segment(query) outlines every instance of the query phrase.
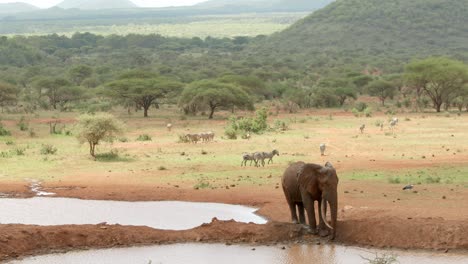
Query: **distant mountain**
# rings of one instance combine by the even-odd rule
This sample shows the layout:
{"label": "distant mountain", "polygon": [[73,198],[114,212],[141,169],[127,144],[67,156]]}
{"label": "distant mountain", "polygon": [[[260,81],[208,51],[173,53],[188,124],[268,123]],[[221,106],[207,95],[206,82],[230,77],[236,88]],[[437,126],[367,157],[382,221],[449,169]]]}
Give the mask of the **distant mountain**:
{"label": "distant mountain", "polygon": [[18,2],[16,3],[6,3],[4,4],[0,3],[0,13],[5,14],[14,14],[19,13],[30,12],[34,11],[39,10],[39,8],[29,4]]}
{"label": "distant mountain", "polygon": [[56,6],[65,9],[70,9],[75,8],[85,10],[113,9],[135,8],[139,7],[129,0],[65,0]]}
{"label": "distant mountain", "polygon": [[195,7],[206,8],[229,8],[242,9],[256,11],[274,11],[278,12],[285,11],[295,12],[310,11],[316,10],[325,7],[335,0],[210,0],[205,2],[195,5]]}

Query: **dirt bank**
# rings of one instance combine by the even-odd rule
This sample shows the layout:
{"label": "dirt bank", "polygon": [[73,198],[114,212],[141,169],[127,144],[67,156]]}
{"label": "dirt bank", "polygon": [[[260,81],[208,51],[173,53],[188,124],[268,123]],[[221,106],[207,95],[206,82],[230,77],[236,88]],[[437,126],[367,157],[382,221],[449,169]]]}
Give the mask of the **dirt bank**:
{"label": "dirt bank", "polygon": [[[289,212],[281,190],[274,186],[238,187],[227,190],[196,190],[192,188],[174,187],[167,188],[149,184],[127,185],[119,184],[63,181],[44,185],[44,190],[54,192],[59,196],[89,199],[136,201],[178,200],[182,201],[213,202],[248,205],[260,208],[258,213],[272,221],[266,225],[259,225],[217,221],[189,231],[165,231],[142,227],[108,226],[67,226],[49,227],[14,225],[0,225],[0,259],[14,258],[35,254],[91,248],[106,248],[120,246],[190,242],[245,243],[269,244],[294,242],[298,241],[315,242],[318,238],[306,233],[300,226],[289,224]],[[339,222],[336,242],[348,245],[354,245],[411,249],[451,249],[468,250],[468,205],[466,201],[468,194],[467,188],[452,186],[426,186],[415,192],[402,192],[401,188],[386,184],[348,182],[339,187],[340,203]],[[0,192],[14,196],[31,197],[27,183],[6,183],[0,187]]]}

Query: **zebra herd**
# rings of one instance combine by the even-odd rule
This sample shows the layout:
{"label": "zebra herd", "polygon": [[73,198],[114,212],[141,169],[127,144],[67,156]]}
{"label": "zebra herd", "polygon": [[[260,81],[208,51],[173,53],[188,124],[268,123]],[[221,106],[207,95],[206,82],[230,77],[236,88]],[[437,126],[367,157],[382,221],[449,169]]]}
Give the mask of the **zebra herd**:
{"label": "zebra herd", "polygon": [[[392,132],[393,132],[395,127],[398,125],[399,121],[399,119],[395,117],[393,117],[389,122],[389,126]],[[366,124],[362,124],[359,129],[361,133],[362,134],[363,134],[366,126],[364,125]],[[383,122],[379,124],[380,130],[383,131],[384,129],[384,122]]]}
{"label": "zebra herd", "polygon": [[214,140],[215,133],[210,131],[211,132],[206,132],[190,134],[186,134],[185,137],[186,141],[192,143],[198,143],[199,141],[206,142],[210,142]]}
{"label": "zebra herd", "polygon": [[279,151],[275,149],[276,150],[274,150],[270,152],[264,152],[244,153],[243,155],[243,159],[241,163],[241,167],[246,165],[246,164],[249,160],[251,166],[254,161],[256,167],[260,167],[260,165],[265,166],[265,160],[268,160],[267,164],[273,163],[273,158],[275,155],[279,156]]}

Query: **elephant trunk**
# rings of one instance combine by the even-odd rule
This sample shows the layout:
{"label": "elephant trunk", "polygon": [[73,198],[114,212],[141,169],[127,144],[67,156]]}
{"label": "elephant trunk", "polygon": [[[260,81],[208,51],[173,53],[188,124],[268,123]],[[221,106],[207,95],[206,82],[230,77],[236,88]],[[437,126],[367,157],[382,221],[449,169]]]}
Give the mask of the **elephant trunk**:
{"label": "elephant trunk", "polygon": [[[338,209],[337,198],[337,193],[333,193],[333,194],[329,196],[327,195],[323,197],[322,196],[321,207],[321,213],[322,219],[326,226],[332,230],[332,234],[331,239],[334,239],[336,234],[337,213]],[[325,210],[326,208],[328,202],[330,204],[331,218],[331,226],[328,222],[327,223]]]}

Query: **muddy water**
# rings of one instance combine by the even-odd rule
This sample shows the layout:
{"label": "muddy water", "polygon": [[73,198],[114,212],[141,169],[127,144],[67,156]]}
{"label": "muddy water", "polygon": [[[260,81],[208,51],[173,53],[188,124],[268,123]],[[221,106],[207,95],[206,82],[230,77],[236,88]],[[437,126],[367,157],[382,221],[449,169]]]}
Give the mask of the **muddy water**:
{"label": "muddy water", "polygon": [[[130,264],[161,264],[235,264],[239,263],[272,264],[355,264],[368,263],[362,258],[375,258],[376,251],[371,250],[330,245],[325,246],[307,245],[286,246],[284,250],[281,246],[263,247],[241,246],[229,246],[213,244],[180,244],[176,245],[143,247],[86,251],[33,257],[19,261],[15,261],[8,264],[60,264],[64,263],[83,264]],[[423,252],[388,252],[380,251],[379,254],[392,253],[398,255],[398,261],[402,264],[464,264],[468,263],[468,256]]]}
{"label": "muddy water", "polygon": [[181,230],[193,228],[205,223],[209,223],[215,217],[221,220],[228,220],[233,219],[239,222],[251,222],[263,225],[267,221],[254,213],[256,209],[242,206],[210,203],[172,202],[134,202],[100,201],[73,199],[37,197],[29,199],[0,199],[0,224],[27,224],[48,226],[52,225],[85,224],[96,224],[104,222],[111,224],[116,224],[136,226],[147,226],[159,229],[176,230]]}

